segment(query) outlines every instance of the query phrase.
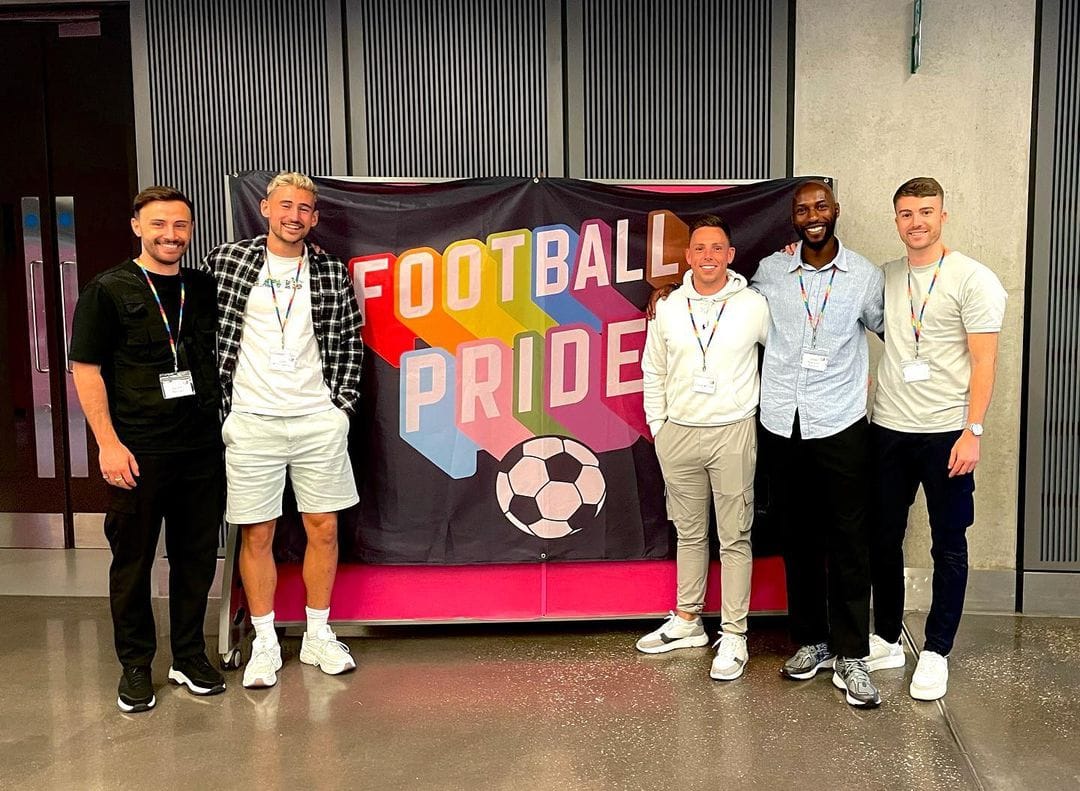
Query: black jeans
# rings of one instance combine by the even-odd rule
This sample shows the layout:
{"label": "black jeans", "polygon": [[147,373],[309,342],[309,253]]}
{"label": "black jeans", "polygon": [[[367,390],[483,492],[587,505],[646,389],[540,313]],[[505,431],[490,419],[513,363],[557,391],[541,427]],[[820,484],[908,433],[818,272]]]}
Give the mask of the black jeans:
{"label": "black jeans", "polygon": [[871,546],[875,632],[884,639],[895,643],[901,634],[905,589],[903,544],[910,508],[920,484],[924,487],[931,532],[931,555],[933,560],[932,601],[925,627],[924,650],[949,655],[962,616],[968,573],[966,530],[974,521],[974,474],[948,477],[948,460],[953,446],[962,432],[922,433],[903,433],[875,425],[872,429],[876,456],[877,500],[877,526]]}
{"label": "black jeans", "polygon": [[209,591],[215,573],[219,531],[224,505],[224,470],[222,453],[218,449],[157,455],[135,455],[141,472],[133,490],[114,489],[104,527],[113,555],[110,571],[110,597],[116,653],[122,665],[150,665],[156,650],[156,630],[151,601],[151,574],[163,518],[169,568],[170,635],[173,660],[195,656],[206,651],[203,629]]}
{"label": "black jeans", "polygon": [[769,444],[771,500],[776,506],[784,537],[789,623],[792,639],[799,645],[827,642],[835,653],[856,659],[868,655],[870,579],[868,521],[871,460],[869,426],[864,418],[832,436],[814,439],[802,439],[797,413],[791,439],[764,432]]}

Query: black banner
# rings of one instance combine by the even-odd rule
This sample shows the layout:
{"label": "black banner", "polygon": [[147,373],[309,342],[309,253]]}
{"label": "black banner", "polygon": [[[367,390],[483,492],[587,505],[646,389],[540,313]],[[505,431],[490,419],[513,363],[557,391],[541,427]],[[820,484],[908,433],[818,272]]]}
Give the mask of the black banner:
{"label": "black banner", "polygon": [[[640,362],[646,327],[642,311],[654,287],[681,279],[690,221],[705,213],[720,214],[730,223],[737,254],[732,268],[750,277],[759,260],[794,239],[790,211],[792,193],[802,179],[777,180],[723,188],[681,187],[628,188],[565,179],[487,179],[403,186],[317,178],[319,221],[309,239],[348,262],[365,321],[363,396],[349,445],[362,502],[341,515],[342,562],[455,564],[552,560],[661,558],[674,555],[674,532],[664,513],[663,483],[642,409]],[[239,239],[267,232],[258,206],[272,173],[252,171],[231,178],[234,229]],[[275,547],[280,560],[298,560],[305,540],[290,502]],[[769,497],[759,484],[754,553],[776,550],[763,512]]]}

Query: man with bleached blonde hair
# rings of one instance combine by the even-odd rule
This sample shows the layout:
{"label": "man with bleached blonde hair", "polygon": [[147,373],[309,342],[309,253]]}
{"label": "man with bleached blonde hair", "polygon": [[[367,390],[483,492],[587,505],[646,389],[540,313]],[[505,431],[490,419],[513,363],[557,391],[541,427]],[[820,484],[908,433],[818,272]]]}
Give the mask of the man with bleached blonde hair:
{"label": "man with bleached blonde hair", "polygon": [[330,601],[338,559],[337,512],[356,504],[358,497],[348,452],[349,417],[357,407],[363,347],[359,336],[360,316],[352,283],[343,262],[316,249],[305,239],[318,222],[317,186],[303,173],[282,172],[270,180],[260,211],[268,222],[268,234],[214,248],[201,263],[217,280],[219,324],[218,349],[224,420],[221,433],[226,447],[227,521],[241,525],[240,571],[256,635],[242,684],[249,688],[272,687],[282,665],[273,612],[277,575],[272,549],[276,521],[282,512],[282,497],[287,473],[292,483],[307,537],[303,573],[307,597],[307,625],[299,660],[334,675],[356,668],[347,646],[338,640],[328,624]]}

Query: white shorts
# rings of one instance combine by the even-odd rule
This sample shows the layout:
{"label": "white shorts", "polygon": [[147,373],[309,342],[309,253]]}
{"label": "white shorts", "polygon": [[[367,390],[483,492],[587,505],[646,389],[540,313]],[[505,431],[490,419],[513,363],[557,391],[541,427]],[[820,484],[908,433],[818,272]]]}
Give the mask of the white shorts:
{"label": "white shorts", "polygon": [[350,507],[359,500],[348,451],[349,417],[337,407],[314,414],[292,417],[267,416],[233,411],[226,418],[221,429],[225,452],[227,490],[226,521],[243,526],[272,520],[282,515],[282,500],[287,472],[291,480],[299,512],[304,513],[330,513]]}

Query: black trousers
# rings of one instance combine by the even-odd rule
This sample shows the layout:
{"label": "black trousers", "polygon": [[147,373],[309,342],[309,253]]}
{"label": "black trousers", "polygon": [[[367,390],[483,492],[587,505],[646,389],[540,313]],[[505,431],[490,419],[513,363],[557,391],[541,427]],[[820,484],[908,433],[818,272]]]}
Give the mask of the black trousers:
{"label": "black trousers", "polygon": [[165,542],[169,565],[170,636],[173,659],[187,658],[205,652],[203,629],[208,595],[215,571],[219,531],[224,506],[224,469],[222,452],[216,449],[150,456],[135,454],[141,472],[134,490],[114,489],[103,527],[114,556],[110,568],[110,597],[116,653],[122,665],[150,665],[156,650],[156,629],[151,602],[151,574],[163,518],[165,523]]}
{"label": "black trousers", "polygon": [[868,422],[862,419],[829,438],[802,439],[797,413],[791,439],[764,432],[769,444],[770,495],[779,518],[784,539],[789,622],[792,639],[799,645],[826,642],[837,655],[856,658],[868,655],[870,579],[869,542],[869,514],[872,455]]}
{"label": "black trousers", "polygon": [[917,434],[898,432],[874,424],[873,431],[877,471],[877,528],[874,532],[872,562],[875,631],[884,639],[895,642],[901,634],[905,591],[903,544],[910,508],[921,483],[925,493],[931,533],[931,555],[933,560],[932,603],[926,620],[924,649],[946,656],[951,652],[962,614],[968,575],[966,530],[974,521],[974,474],[948,477],[948,459],[961,431]]}

